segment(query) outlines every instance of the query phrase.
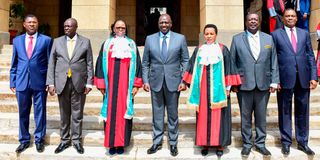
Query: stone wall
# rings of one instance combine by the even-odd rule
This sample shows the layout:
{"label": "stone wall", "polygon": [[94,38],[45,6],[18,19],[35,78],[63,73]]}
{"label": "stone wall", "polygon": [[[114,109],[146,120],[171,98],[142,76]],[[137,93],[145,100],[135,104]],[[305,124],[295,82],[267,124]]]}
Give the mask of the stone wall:
{"label": "stone wall", "polygon": [[185,0],[181,1],[181,33],[185,35],[187,39],[188,43],[188,45],[198,45],[199,37],[199,32],[202,32],[202,29],[200,29],[200,19],[199,4],[199,0]]}
{"label": "stone wall", "polygon": [[9,35],[8,31],[9,27],[9,0],[0,0],[0,21],[1,19],[0,28],[0,49],[1,49],[3,44],[8,44],[9,42]]}

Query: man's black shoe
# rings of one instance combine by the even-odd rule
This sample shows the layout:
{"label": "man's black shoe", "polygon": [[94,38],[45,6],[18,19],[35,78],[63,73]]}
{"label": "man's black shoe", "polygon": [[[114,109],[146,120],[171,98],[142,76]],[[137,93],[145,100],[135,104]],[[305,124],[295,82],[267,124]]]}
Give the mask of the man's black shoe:
{"label": "man's black shoe", "polygon": [[177,146],[173,145],[170,145],[170,154],[175,157],[176,156],[178,155],[178,151]]}
{"label": "man's black shoe", "polygon": [[315,155],[315,153],[306,145],[301,145],[299,143],[297,149],[302,151],[308,155]]}
{"label": "man's black shoe", "polygon": [[35,144],[36,146],[37,153],[38,152],[40,153],[43,152],[45,147],[43,143],[41,142],[42,143],[37,143]]}
{"label": "man's black shoe", "polygon": [[16,153],[20,153],[27,149],[29,147],[30,143],[24,143],[26,144],[21,144],[17,147],[16,152]]}
{"label": "man's black shoe", "polygon": [[249,148],[243,147],[242,152],[241,150],[241,155],[244,157],[248,157],[251,151],[251,148]]}
{"label": "man's black shoe", "polygon": [[162,149],[162,144],[154,144],[147,150],[147,154],[151,154],[155,153],[159,150]]}
{"label": "man's black shoe", "polygon": [[281,150],[282,154],[284,154],[286,156],[290,154],[290,145],[286,145],[282,144],[282,146]]}
{"label": "man's black shoe", "polygon": [[56,154],[62,152],[63,151],[71,145],[68,143],[60,143],[56,149],[55,148],[55,152]]}
{"label": "man's black shoe", "polygon": [[83,154],[84,153],[84,149],[81,143],[74,143],[73,146],[79,154]]}
{"label": "man's black shoe", "polygon": [[256,146],[256,151],[260,153],[265,156],[271,156],[271,154],[269,150],[268,151],[266,147],[259,147],[261,148],[257,147]]}

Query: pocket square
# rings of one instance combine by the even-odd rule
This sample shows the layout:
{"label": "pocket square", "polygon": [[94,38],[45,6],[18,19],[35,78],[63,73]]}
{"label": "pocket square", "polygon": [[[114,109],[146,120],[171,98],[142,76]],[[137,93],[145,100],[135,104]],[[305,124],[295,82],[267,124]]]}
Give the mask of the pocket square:
{"label": "pocket square", "polygon": [[270,45],[265,45],[264,48],[267,49],[273,47]]}

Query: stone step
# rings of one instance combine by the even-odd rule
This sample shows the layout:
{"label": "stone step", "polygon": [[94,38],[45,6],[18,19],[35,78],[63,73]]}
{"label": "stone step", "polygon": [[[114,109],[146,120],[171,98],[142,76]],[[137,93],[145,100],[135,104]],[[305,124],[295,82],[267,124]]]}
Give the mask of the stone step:
{"label": "stone step", "polygon": [[296,146],[292,146],[290,155],[285,157],[282,155],[280,147],[268,147],[273,156],[269,157],[264,157],[259,153],[252,149],[250,154],[248,158],[241,158],[241,147],[229,147],[224,150],[224,154],[221,158],[217,158],[216,154],[214,149],[210,149],[208,155],[204,157],[201,154],[201,147],[178,148],[179,153],[176,157],[172,157],[169,150],[165,147],[154,154],[148,155],[146,152],[148,148],[146,147],[128,147],[123,155],[116,155],[118,154],[112,156],[108,155],[107,150],[103,147],[98,147],[84,146],[85,152],[84,154],[78,154],[73,147],[69,147],[64,151],[58,154],[54,154],[54,150],[56,149],[57,145],[52,145],[46,146],[44,153],[38,153],[36,150],[35,145],[33,145],[21,154],[16,154],[15,150],[17,146],[16,144],[0,144],[0,148],[2,148],[0,152],[0,158],[4,160],[22,159],[25,160],[55,160],[59,159],[64,160],[73,160],[77,159],[86,160],[104,160],[108,159],[113,160],[164,160],[172,159],[183,160],[190,160],[209,159],[216,160],[220,159],[227,160],[239,160],[243,159],[250,160],[260,160],[264,159],[271,160],[281,160],[285,159],[296,160],[308,160],[312,159],[316,160],[320,159],[320,147],[311,145],[310,147],[315,151],[316,155],[311,157],[296,149]]}
{"label": "stone step", "polygon": [[[133,131],[152,131],[152,119],[151,115],[146,117],[133,117]],[[18,128],[19,124],[18,117],[18,113],[0,113],[0,126],[6,128]],[[99,124],[99,120],[98,116],[84,116],[83,123],[83,130],[102,130],[104,125]],[[193,115],[193,117],[179,117],[179,127],[180,131],[193,131],[196,126],[196,119]],[[47,129],[55,129],[59,128],[60,124],[60,115],[47,115]],[[271,130],[278,130],[278,116],[267,116],[267,128]],[[320,116],[310,116],[310,129],[320,129]],[[240,117],[232,117],[232,130],[240,130],[241,123],[240,122]],[[33,115],[30,115],[30,128],[34,128]],[[165,120],[166,122],[166,117]]]}
{"label": "stone step", "polygon": [[[150,93],[144,92],[141,88],[139,92],[135,97],[134,100],[135,104],[151,104],[151,97]],[[0,92],[0,99],[3,100],[16,101],[16,95],[9,90],[9,85],[4,87],[4,91]],[[102,103],[102,96],[100,92],[98,91],[90,93],[89,93],[87,97],[86,98],[86,103],[94,102],[95,103]],[[319,103],[320,101],[320,93],[318,89],[316,91],[312,92],[311,93],[310,99],[310,103]],[[187,101],[188,91],[180,93],[180,97],[179,100],[179,104],[186,104]],[[269,103],[276,103],[277,101],[276,94],[274,93],[270,95]],[[48,96],[47,99],[48,102],[58,102],[57,96],[53,96]],[[231,93],[231,103],[234,104],[238,103],[237,100],[236,95],[235,93]]]}
{"label": "stone step", "polygon": [[[152,108],[151,104],[135,104],[134,107],[135,111],[135,115],[136,117],[147,116],[151,116],[152,114]],[[99,115],[101,109],[102,103],[96,103],[92,102],[90,103],[86,103],[84,108],[84,115],[94,116]],[[13,100],[11,101],[6,100],[8,101],[3,100],[0,104],[0,112],[5,113],[19,112],[18,111],[17,102]],[[179,116],[195,116],[195,108],[189,107],[185,104],[180,104],[179,107]],[[47,114],[50,115],[56,115],[60,113],[59,108],[59,103],[57,102],[47,102]],[[268,107],[267,108],[267,116],[276,116],[278,115],[278,111],[277,104],[275,103],[269,103]],[[311,103],[310,106],[310,115],[313,116],[320,115],[320,104],[318,103]],[[232,116],[235,117],[240,115],[240,110],[238,106],[238,104],[233,104],[232,107]],[[33,112],[33,108],[32,106],[32,110]]]}
{"label": "stone step", "polygon": [[[104,130],[83,130],[83,144],[86,146],[103,146],[104,140]],[[151,146],[152,142],[152,131],[133,131],[132,133],[131,142],[130,146],[135,147],[147,147]],[[18,138],[18,128],[2,128],[0,134],[0,143],[15,144],[19,143]],[[195,145],[195,131],[182,132],[179,132],[178,142],[178,146],[182,148],[186,148]],[[47,129],[46,134],[45,140],[46,144],[51,145],[58,145],[60,142],[60,133],[59,129]],[[279,131],[275,131],[269,130],[267,133],[266,141],[266,146],[280,146],[281,142],[280,141],[280,135]],[[320,130],[310,130],[309,144],[314,145],[320,145]],[[232,131],[232,141],[230,146],[238,147],[242,147],[242,139],[240,131]],[[164,146],[169,146],[167,132],[165,132],[163,142]],[[30,129],[30,133],[33,133],[34,129]],[[293,137],[293,142],[296,143],[295,137]],[[255,132],[253,132],[253,137],[255,137]],[[33,143],[33,137],[31,141]]]}

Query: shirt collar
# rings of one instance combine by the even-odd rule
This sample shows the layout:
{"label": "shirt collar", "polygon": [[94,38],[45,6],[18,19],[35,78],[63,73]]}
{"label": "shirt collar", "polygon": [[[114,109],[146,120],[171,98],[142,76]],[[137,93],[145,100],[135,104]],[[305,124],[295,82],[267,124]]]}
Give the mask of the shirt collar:
{"label": "shirt collar", "polygon": [[[291,30],[289,29],[292,29],[286,26],[284,26],[285,30],[290,32]],[[296,27],[291,28],[294,30],[292,31],[296,31]]]}
{"label": "shirt collar", "polygon": [[[74,37],[73,36],[72,40],[76,41],[78,37],[78,35],[76,33]],[[71,40],[71,39],[70,37],[66,36],[67,40],[67,41]]]}
{"label": "shirt collar", "polygon": [[31,36],[34,38],[38,36],[38,32],[34,33],[36,34],[30,35],[27,33],[26,34],[26,38],[29,38]]}
{"label": "shirt collar", "polygon": [[[165,34],[166,37],[169,38],[170,38],[170,35],[171,31],[168,31],[167,34]],[[160,31],[160,38],[163,38],[164,37],[164,34]]]}
{"label": "shirt collar", "polygon": [[254,34],[253,34],[247,30],[246,30],[248,38],[249,37],[259,37],[259,31],[258,31]]}

